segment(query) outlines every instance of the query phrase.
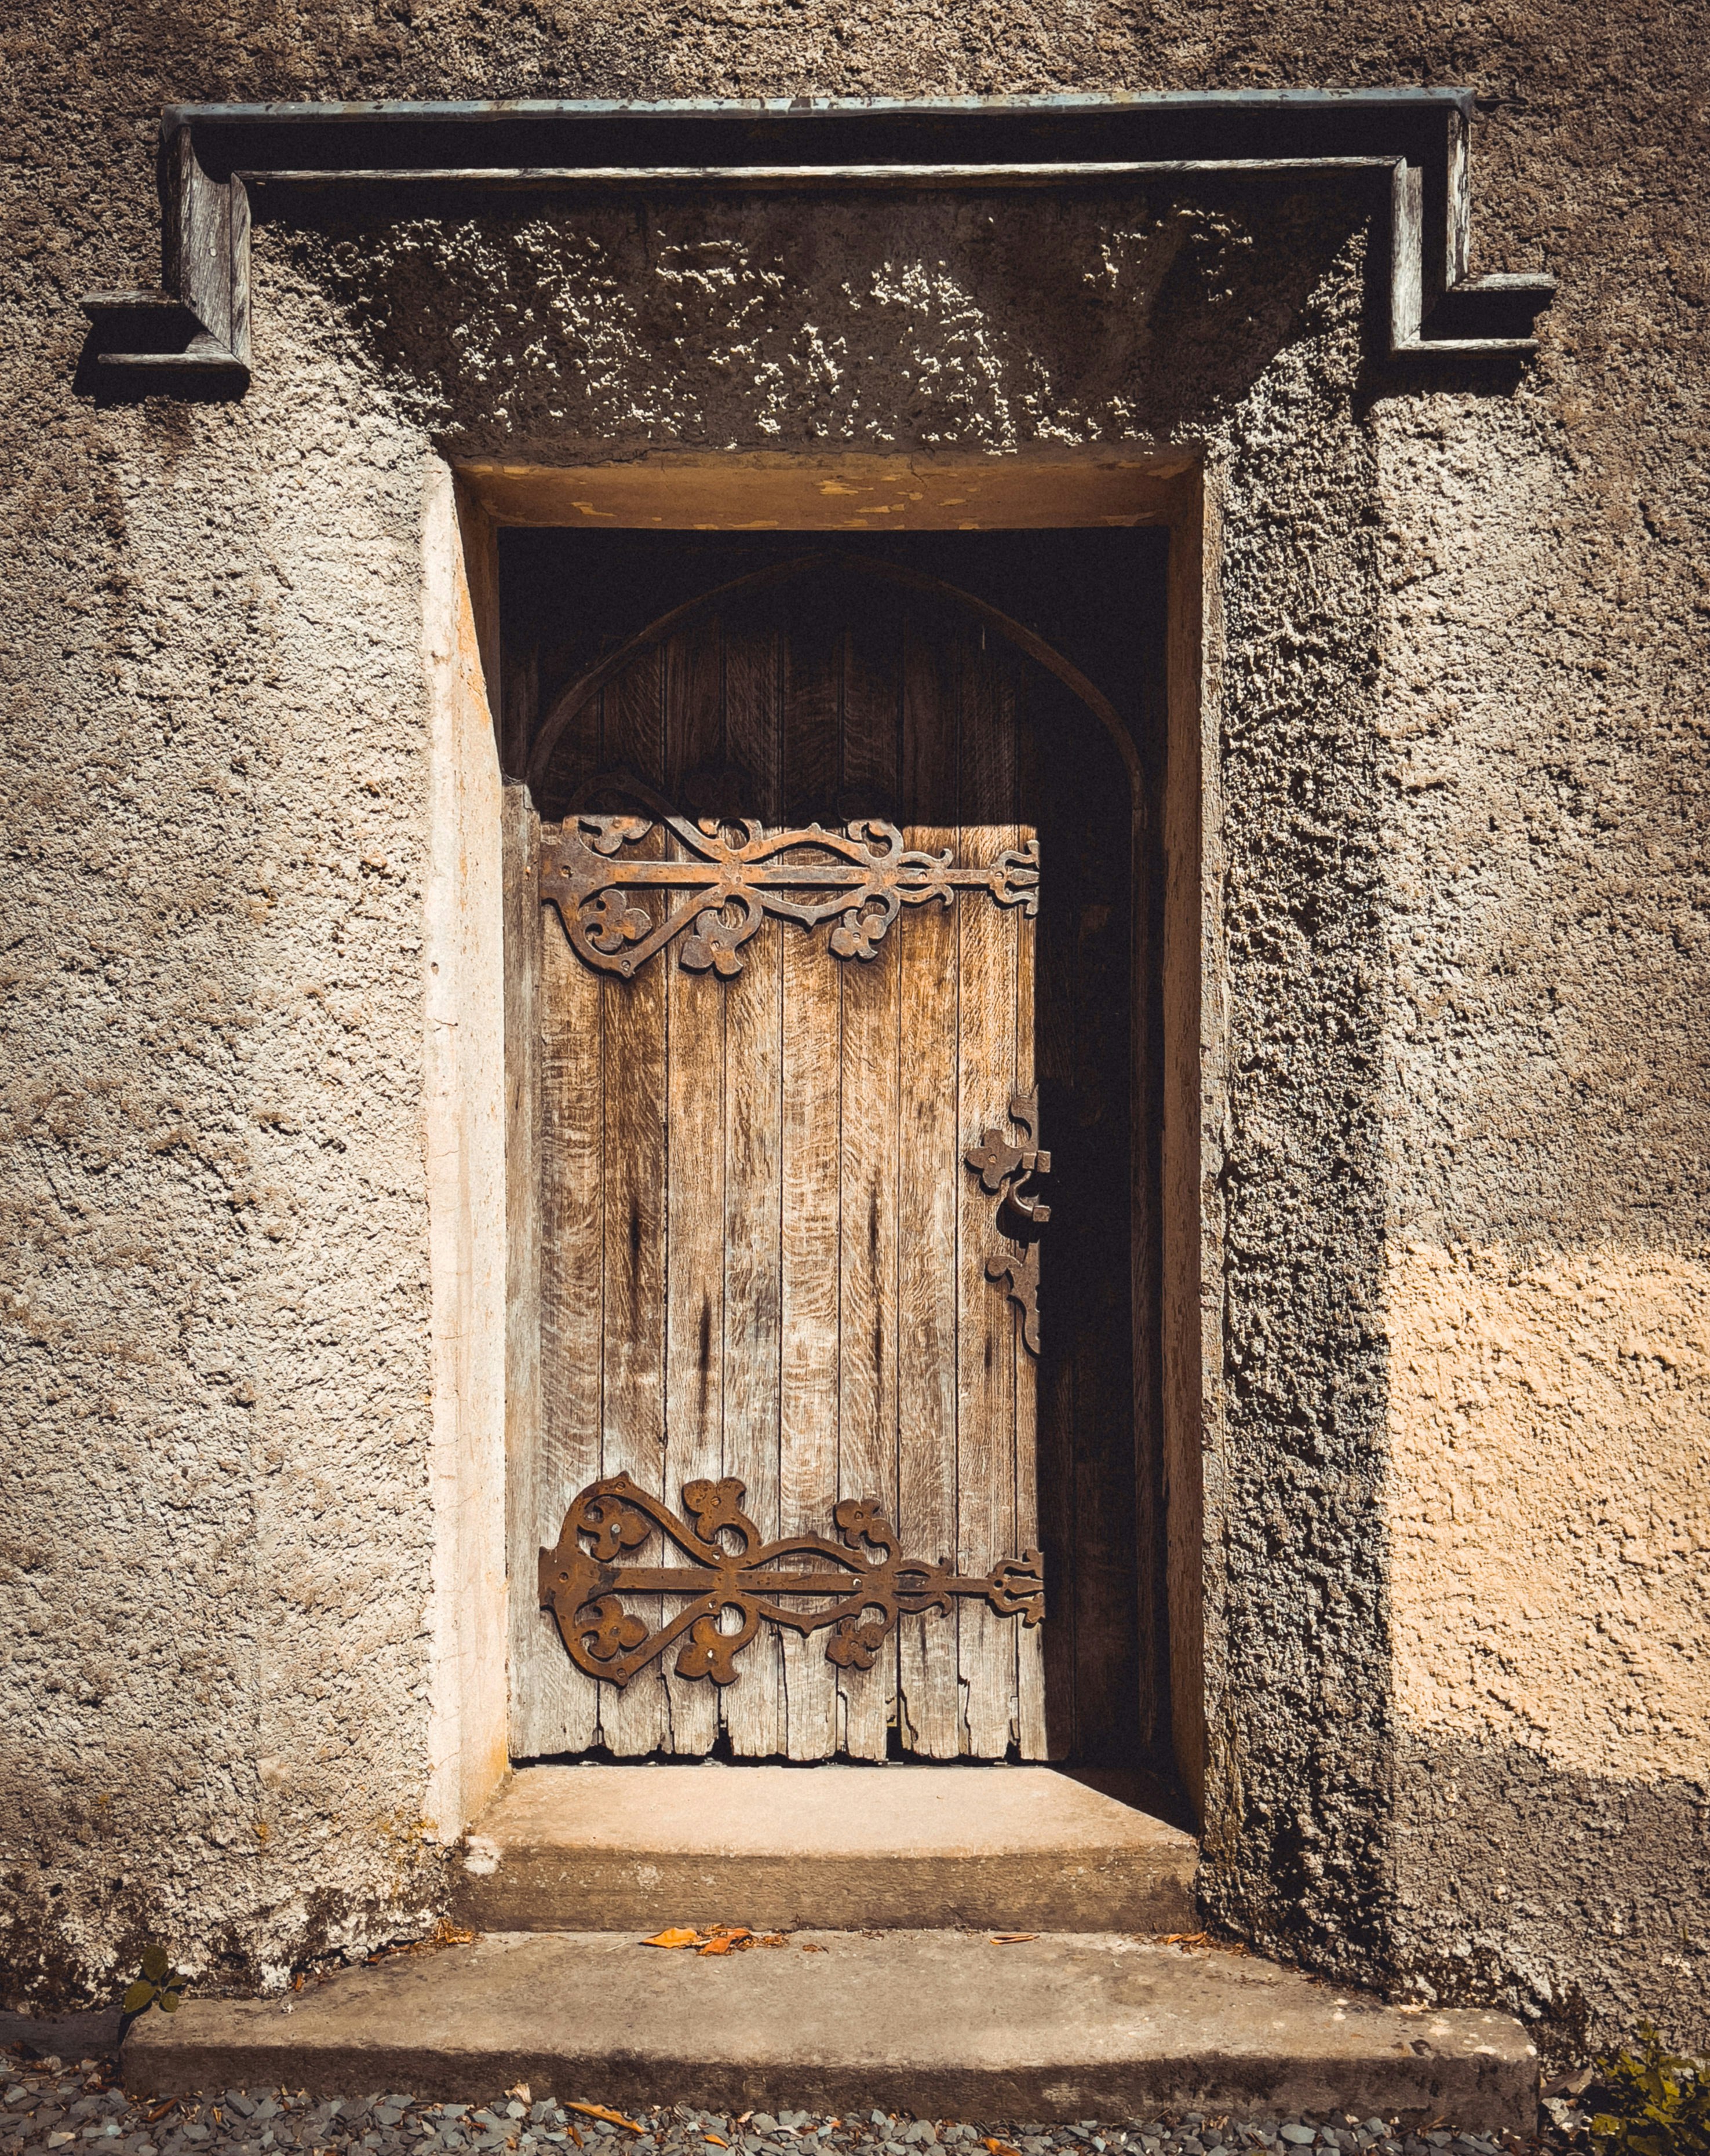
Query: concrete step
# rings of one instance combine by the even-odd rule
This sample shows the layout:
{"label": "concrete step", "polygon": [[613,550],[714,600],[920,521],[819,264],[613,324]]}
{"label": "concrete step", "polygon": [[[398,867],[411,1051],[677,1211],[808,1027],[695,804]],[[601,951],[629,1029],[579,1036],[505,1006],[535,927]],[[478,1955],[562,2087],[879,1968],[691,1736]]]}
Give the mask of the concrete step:
{"label": "concrete step", "polygon": [[126,2088],[139,2097],[271,2085],[331,2096],[398,2089],[439,2101],[484,2099],[521,2080],[540,2095],[630,2107],[686,2102],[718,2111],[883,2108],[978,2122],[1149,2117],[1169,2109],[1250,2116],[1334,2110],[1449,2120],[1470,2130],[1531,2129],[1538,2098],[1537,2056],[1517,2024],[1495,2012],[1402,2013],[1249,1957],[1080,1933],[997,1944],[985,1933],[797,1933],[782,1947],[713,1956],[650,1948],[623,1933],[508,1933],[347,1971],[282,2000],[187,1999],[176,2016],[147,2015],[134,2027],[123,2055]]}
{"label": "concrete step", "polygon": [[694,1765],[532,1767],[516,1773],[469,1835],[456,1913],[478,1930],[643,1929],[730,1922],[774,1929],[975,1928],[1070,1931],[1193,1929],[1197,1844],[1183,1830],[1047,1767]]}

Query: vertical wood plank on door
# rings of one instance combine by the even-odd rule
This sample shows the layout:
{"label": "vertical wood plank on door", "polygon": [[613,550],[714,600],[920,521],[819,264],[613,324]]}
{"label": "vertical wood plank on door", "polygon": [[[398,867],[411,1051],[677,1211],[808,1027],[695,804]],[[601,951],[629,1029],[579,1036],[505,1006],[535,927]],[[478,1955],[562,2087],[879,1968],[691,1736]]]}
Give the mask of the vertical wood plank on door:
{"label": "vertical wood plank on door", "polygon": [[[898,1485],[896,1525],[906,1553],[934,1558],[956,1555],[957,1224],[962,1166],[958,1147],[957,1052],[957,911],[934,904],[907,909],[891,932],[898,950],[901,1056],[898,1106],[899,1158]],[[902,815],[906,846],[937,852],[955,844],[958,646],[931,620],[905,627],[901,692]],[[956,1618],[951,1614],[904,1616],[899,1627],[899,1725],[906,1749],[930,1758],[958,1755]]]}
{"label": "vertical wood plank on door", "polygon": [[[840,976],[842,1108],[838,1495],[878,1501],[891,1522],[896,1518],[896,1376],[900,954],[894,927],[870,961],[824,960]],[[891,817],[895,812],[900,759],[900,620],[896,608],[880,606],[850,629],[845,649],[843,711],[843,804],[850,815]],[[884,1640],[873,1668],[840,1673],[845,1748],[854,1757],[883,1759],[898,1688],[895,1634]]]}
{"label": "vertical wood plank on door", "polygon": [[[1012,1321],[1014,1365],[1015,1510],[1012,1547],[1016,1553],[1040,1545],[1037,1466],[1038,1406],[1038,1358],[1025,1345],[1021,1324]],[[1022,1758],[1043,1759],[1048,1756],[1045,1708],[1045,1677],[1042,1629],[1018,1625],[1014,1626],[1018,1672],[1017,1743]],[[1015,1090],[1021,1094],[1033,1090],[1036,1081],[1035,1032],[1036,921],[1016,914],[1017,977],[1015,1007]],[[1035,834],[1032,825],[1023,824],[1018,835],[1021,843]],[[1050,1204],[1050,1177],[1044,1179],[1043,1199]],[[1017,711],[1018,732],[1025,727],[1026,713]],[[1049,1262],[1049,1240],[1041,1250],[1041,1265]],[[1050,1582],[1046,1580],[1046,1610],[1050,1609]],[[1044,1150],[1050,1150],[1048,1129]]]}
{"label": "vertical wood plank on door", "polygon": [[[572,1499],[602,1473],[603,1304],[603,1030],[600,981],[571,949],[556,912],[549,910],[541,921],[542,1104],[541,1255],[542,1409],[532,1537],[537,1547],[554,1543]],[[530,1659],[539,1684],[512,1750],[526,1758],[585,1749],[597,1742],[600,1690],[569,1661],[549,1613],[542,1610],[539,1621],[552,1630],[547,1651]],[[514,1585],[521,1599],[531,1584],[521,1570],[526,1539],[517,1553]]]}
{"label": "vertical wood plank on door", "polygon": [[[666,1314],[664,1495],[674,1509],[680,1508],[686,1483],[720,1477],[722,1464],[724,1240],[724,984],[716,974],[685,971],[674,946],[654,963],[665,975],[667,1010]],[[706,618],[665,647],[665,755],[669,793],[680,801],[683,778],[716,762],[722,748],[717,623]],[[712,1748],[719,1727],[718,1690],[709,1679],[686,1679],[675,1675],[675,1649],[668,1649],[660,1663],[670,1703],[671,1750],[703,1755]]]}
{"label": "vertical wood plank on door", "polygon": [[[1133,1757],[1138,1678],[1135,1663],[1134,1493],[1127,1053],[1131,942],[1126,861],[1130,837],[1122,775],[1095,740],[1074,757],[1043,759],[1030,781],[1041,823],[1045,874],[1039,920],[1035,1037],[1047,1140],[1053,1152],[1053,1219],[1042,1240],[1044,1296],[1039,1426],[1040,1539],[1046,1554],[1048,1621],[1045,1629],[1049,1754],[1113,1763]],[[1046,685],[1035,688],[1039,721],[1046,742],[1078,723],[1076,706]]]}
{"label": "vertical wood plank on door", "polygon": [[[840,1263],[840,964],[826,949],[825,933],[782,924],[783,1074],[782,1114],[783,1190],[780,1520],[782,1532],[829,1532],[837,1483]],[[835,788],[839,752],[840,630],[811,606],[791,614],[786,635],[783,764],[785,818],[792,823],[827,810]],[[825,1636],[783,1635],[787,1752],[793,1760],[827,1758],[839,1748],[836,1672],[825,1658]]]}
{"label": "vertical wood plank on door", "polygon": [[[723,1470],[745,1484],[745,1509],[768,1539],[779,1532],[782,1213],[783,938],[799,932],[768,921],[743,948],[744,971],[724,986],[726,1022],[724,1081],[726,1110]],[[752,814],[772,827],[779,820],[779,640],[771,620],[744,617],[727,622],[724,645],[726,754],[752,786]],[[766,1757],[784,1750],[782,1643],[768,1626],[744,1653],[737,1681],[724,1691],[720,1705],[731,1746],[738,1757]]]}
{"label": "vertical wood plank on door", "polygon": [[[509,1748],[513,1757],[536,1757],[591,1741],[595,1719],[593,1687],[568,1661],[550,1612],[541,1609],[534,1590],[537,1549],[554,1539],[563,1507],[560,1488],[565,1463],[556,1453],[555,1433],[543,1430],[542,1410],[542,911],[538,895],[538,822],[526,788],[508,783],[503,793],[506,1268],[506,1462],[509,1605]],[[582,1457],[598,1459],[597,1399],[581,1419]]]}
{"label": "vertical wood plank on door", "polygon": [[[571,949],[556,909],[546,909],[539,917],[541,1145],[541,1431],[534,1532],[537,1546],[554,1543],[572,1499],[601,1473],[603,1415],[605,1134],[603,1003],[599,979]],[[542,1658],[541,1694],[528,1722],[529,1757],[587,1749],[598,1742],[602,1688],[570,1662],[553,1626],[552,1652]],[[579,769],[598,770],[603,756],[601,699],[593,696],[577,715],[567,749]],[[526,1543],[516,1555],[516,1580],[524,1582]]]}
{"label": "vertical wood plank on door", "polygon": [[[975,1576],[1011,1553],[1015,1516],[1015,1313],[1001,1286],[984,1277],[984,1256],[993,1242],[993,1206],[976,1177],[964,1170],[958,1183],[958,1520],[960,1569]],[[1014,911],[965,899],[959,906],[958,1146],[964,1155],[989,1127],[1008,1132],[1007,1107],[1014,1084],[1017,918]],[[962,858],[985,865],[1017,842],[1014,686],[998,649],[971,654],[961,698],[959,747]],[[1002,1757],[1013,1740],[1017,1720],[1015,1621],[968,1597],[958,1607],[958,1656],[966,1749],[975,1757]]]}
{"label": "vertical wood plank on door", "polygon": [[1094,1748],[1108,1758],[1133,1746],[1137,1704],[1134,1419],[1132,1389],[1130,1025],[1127,993],[1131,973],[1130,834],[1099,789],[1097,764],[1080,758],[1070,796],[1073,824],[1081,834],[1082,875],[1075,950],[1073,1063],[1076,1074],[1076,1127],[1068,1135],[1081,1155],[1076,1231],[1080,1274],[1076,1300],[1074,1506],[1077,1737],[1083,1753]]}
{"label": "vertical wood plank on door", "polygon": [[1042,721],[1036,682],[1021,741],[1024,794],[1041,827],[1042,881],[1035,943],[1035,1064],[1047,1142],[1053,1154],[1051,1231],[1042,1260],[1041,1353],[1036,1378],[1037,1499],[1040,1546],[1045,1553],[1047,1619],[1041,1633],[1046,1697],[1047,1757],[1060,1760],[1077,1753],[1074,1580],[1075,1337],[1081,1321],[1078,1270],[1081,1242],[1075,1190],[1081,1152],[1071,1125],[1076,1098],[1075,976],[1081,886],[1081,846],[1073,811],[1063,812],[1063,758],[1050,758],[1040,731]]}
{"label": "vertical wood plank on door", "polygon": [[[605,1034],[606,1204],[604,1228],[605,1348],[602,1473],[627,1472],[650,1493],[665,1496],[665,1199],[667,1128],[666,987],[674,957],[646,965],[630,980],[607,977],[602,983]],[[609,764],[626,767],[655,788],[663,784],[662,653],[656,649],[639,656],[604,690],[604,747]],[[655,1661],[623,1688],[601,1686],[601,1734],[612,1750],[629,1756],[669,1748],[670,1704],[660,1665]],[[665,1614],[659,1597],[636,1597],[634,1613],[653,1630]],[[656,828],[635,850],[638,856],[661,855],[663,837]]]}

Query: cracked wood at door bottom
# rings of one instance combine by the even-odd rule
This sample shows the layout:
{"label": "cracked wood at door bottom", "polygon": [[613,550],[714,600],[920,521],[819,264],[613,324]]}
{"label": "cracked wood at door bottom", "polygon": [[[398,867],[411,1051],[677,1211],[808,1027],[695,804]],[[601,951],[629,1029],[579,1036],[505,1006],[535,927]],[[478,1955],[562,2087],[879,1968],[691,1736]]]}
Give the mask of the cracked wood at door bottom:
{"label": "cracked wood at door bottom", "polygon": [[[806,1533],[768,1542],[741,1508],[746,1486],[735,1478],[690,1481],[682,1492],[689,1523],[623,1474],[588,1485],[569,1506],[557,1546],[539,1552],[540,1606],[552,1611],[571,1660],[590,1676],[621,1687],[680,1639],[676,1674],[728,1686],[740,1676],[735,1660],[767,1625],[808,1635],[829,1627],[826,1660],[841,1668],[868,1670],[901,1614],[951,1610],[956,1598],[978,1598],[996,1612],[1035,1627],[1045,1617],[1042,1553],[1031,1548],[975,1578],[956,1574],[948,1561],[904,1558],[896,1535],[876,1502],[844,1499],[833,1510],[842,1543]],[[623,1605],[624,1594],[688,1597],[685,1608],[655,1631]],[[687,1563],[646,1566],[620,1561],[642,1548],[657,1531],[687,1556]],[[737,1617],[736,1630],[719,1629],[725,1611]]]}

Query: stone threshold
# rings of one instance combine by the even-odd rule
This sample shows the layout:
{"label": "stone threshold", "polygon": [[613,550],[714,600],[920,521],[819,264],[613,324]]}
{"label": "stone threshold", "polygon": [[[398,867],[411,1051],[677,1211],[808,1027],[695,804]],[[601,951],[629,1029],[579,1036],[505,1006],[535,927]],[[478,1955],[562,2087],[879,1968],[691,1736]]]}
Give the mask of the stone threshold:
{"label": "stone threshold", "polygon": [[1188,1832],[1048,1767],[706,1765],[535,1766],[516,1772],[466,1837],[454,1907],[460,1921],[480,1930],[640,1929],[735,1922],[762,1929],[988,1928],[1162,1933],[1194,1930],[1198,1845]]}
{"label": "stone threshold", "polygon": [[1187,2111],[1251,2116],[1353,2112],[1482,2130],[1531,2131],[1538,2105],[1538,2056],[1517,2023],[1494,2011],[1404,2012],[1241,1954],[1077,1932],[999,1943],[983,1932],[799,1933],[781,1947],[714,1956],[651,1948],[621,1933],[511,1933],[341,1972],[295,1994],[248,2000],[188,1999],[177,2016],[149,2015],[135,2026],[123,2053],[126,2090],[154,2097],[225,2087],[284,2087],[326,2095],[398,2087],[437,2101],[480,2099],[521,2082],[539,2093],[624,2107],[688,2102],[714,2111],[896,2109],[929,2118],[1071,2120]]}

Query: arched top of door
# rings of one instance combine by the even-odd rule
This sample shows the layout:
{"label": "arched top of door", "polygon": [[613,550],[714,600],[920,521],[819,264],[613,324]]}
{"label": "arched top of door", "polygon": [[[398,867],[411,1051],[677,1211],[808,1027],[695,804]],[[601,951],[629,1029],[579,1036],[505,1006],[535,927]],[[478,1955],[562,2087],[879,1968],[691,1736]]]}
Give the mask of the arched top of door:
{"label": "arched top of door", "polygon": [[698,617],[767,591],[799,583],[831,569],[913,592],[981,624],[1054,675],[1096,718],[1116,747],[1137,798],[1142,778],[1139,754],[1128,728],[1108,697],[1067,659],[1038,635],[986,602],[942,580],[904,566],[857,554],[821,549],[713,588],[660,616],[568,685],[549,706],[531,748],[525,778],[537,793],[548,777],[557,747],[583,706],[637,657],[691,625]]}

